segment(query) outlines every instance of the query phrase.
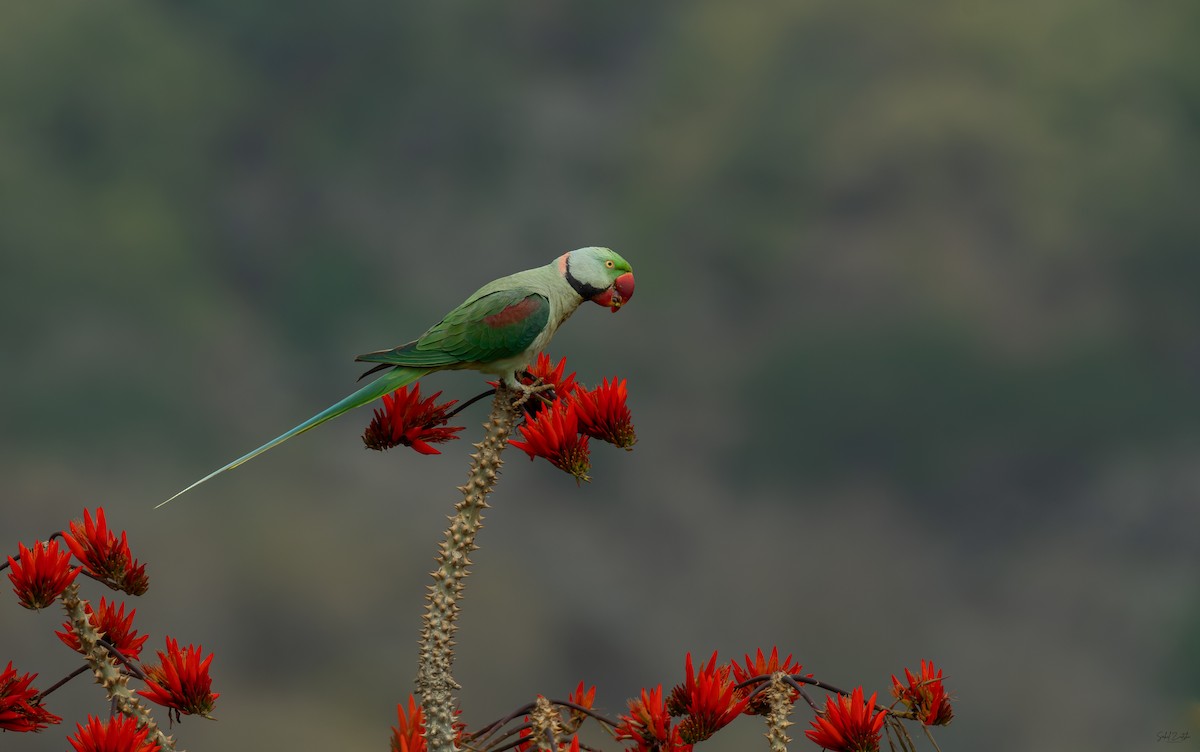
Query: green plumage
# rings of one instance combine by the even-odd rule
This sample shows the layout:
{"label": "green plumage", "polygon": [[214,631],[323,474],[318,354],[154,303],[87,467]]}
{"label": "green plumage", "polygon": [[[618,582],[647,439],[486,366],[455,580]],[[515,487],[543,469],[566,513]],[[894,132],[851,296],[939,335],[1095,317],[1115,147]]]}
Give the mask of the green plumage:
{"label": "green plumage", "polygon": [[417,340],[398,347],[360,355],[357,361],[420,368],[466,367],[514,357],[525,351],[547,324],[550,308],[546,296],[524,287],[496,291],[473,297],[452,311]]}

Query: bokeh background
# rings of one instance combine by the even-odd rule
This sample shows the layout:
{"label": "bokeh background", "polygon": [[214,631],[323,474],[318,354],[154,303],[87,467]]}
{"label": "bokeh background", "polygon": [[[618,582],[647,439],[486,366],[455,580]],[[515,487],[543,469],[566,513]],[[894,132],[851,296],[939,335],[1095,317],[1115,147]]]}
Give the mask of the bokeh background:
{"label": "bokeh background", "polygon": [[[157,512],[150,508],[189,482],[342,397],[360,372],[353,355],[411,339],[483,282],[589,244],[613,246],[636,267],[637,298],[618,315],[587,305],[553,343],[584,381],[627,376],[640,443],[630,455],[598,444],[590,486],[513,452],[487,519],[462,615],[457,670],[467,722],[480,725],[542,693],[561,698],[581,679],[599,685],[598,705],[615,715],[642,686],[679,681],[685,651],[731,657],[777,644],[827,681],[886,693],[889,675],[928,657],[946,669],[958,716],[938,737],[944,750],[1149,749],[1163,732],[1191,730],[1200,684],[1200,254],[1200,5],[1106,0],[927,2],[468,3],[53,0],[0,6],[0,379],[0,540],[12,551],[100,504],[148,565],[152,590],[136,604],[140,629],[213,649],[218,722],[187,718],[175,731],[188,749],[385,749],[396,704],[411,691],[422,597],[436,542],[464,475],[469,440],[449,444],[441,457],[362,451],[363,409],[298,439]],[[0,607],[0,654],[48,685],[77,664],[52,635],[61,613],[22,611],[11,598]],[[68,723],[38,735],[0,735],[3,750],[59,750],[81,714],[106,710],[97,690],[81,678],[51,699]],[[762,748],[761,726],[743,719],[704,749]],[[481,390],[477,375],[449,373],[426,384],[461,399]],[[464,415],[470,437],[484,417],[483,404]]]}

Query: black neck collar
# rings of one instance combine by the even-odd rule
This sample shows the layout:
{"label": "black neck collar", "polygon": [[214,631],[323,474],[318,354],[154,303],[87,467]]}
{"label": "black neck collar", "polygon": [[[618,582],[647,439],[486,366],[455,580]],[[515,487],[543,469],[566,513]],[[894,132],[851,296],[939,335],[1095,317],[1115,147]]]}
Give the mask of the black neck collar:
{"label": "black neck collar", "polygon": [[598,288],[583,282],[573,275],[570,266],[570,257],[568,254],[564,267],[564,276],[569,285],[585,300],[591,299],[603,292],[603,288]]}

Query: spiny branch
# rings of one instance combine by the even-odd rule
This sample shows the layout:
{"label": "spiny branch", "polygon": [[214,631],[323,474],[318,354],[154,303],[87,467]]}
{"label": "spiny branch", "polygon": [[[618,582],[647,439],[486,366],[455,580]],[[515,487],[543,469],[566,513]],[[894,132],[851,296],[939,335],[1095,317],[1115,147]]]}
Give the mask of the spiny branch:
{"label": "spiny branch", "polygon": [[501,388],[496,391],[488,421],[484,424],[486,435],[473,455],[467,483],[459,488],[463,495],[436,557],[437,568],[432,574],[434,583],[429,589],[422,633],[416,688],[420,696],[426,719],[425,738],[429,752],[451,752],[456,751],[454,721],[455,700],[452,693],[459,687],[451,675],[453,660],[453,637],[457,629],[458,600],[463,592],[470,563],[469,554],[477,548],[474,541],[482,523],[482,513],[488,507],[487,498],[494,487],[502,464],[501,456],[514,425],[517,413],[508,389]]}
{"label": "spiny branch", "polygon": [[128,675],[120,671],[113,661],[113,656],[92,624],[79,593],[78,583],[71,583],[62,594],[61,601],[79,638],[81,649],[98,683],[103,687],[118,711],[137,720],[139,727],[150,729],[150,735],[161,747],[164,752],[175,752],[174,739],[164,734],[158,726],[149,710],[128,686]]}

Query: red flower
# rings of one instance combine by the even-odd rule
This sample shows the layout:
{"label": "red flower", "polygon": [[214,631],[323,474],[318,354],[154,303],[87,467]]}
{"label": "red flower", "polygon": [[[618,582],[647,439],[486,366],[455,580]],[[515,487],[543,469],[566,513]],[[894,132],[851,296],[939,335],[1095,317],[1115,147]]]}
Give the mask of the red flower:
{"label": "red flower", "polygon": [[737,698],[729,666],[716,666],[717,653],[715,650],[709,662],[698,674],[694,671],[690,651],[686,657],[686,683],[676,686],[671,692],[667,706],[672,715],[683,715],[687,717],[679,723],[679,733],[684,742],[693,744],[706,740],[730,722],[745,710],[748,702],[745,697]]}
{"label": "red flower", "polygon": [[555,398],[560,399],[567,397],[575,391],[577,386],[574,371],[564,378],[563,374],[566,366],[566,360],[564,356],[553,370],[550,366],[550,357],[544,353],[539,353],[536,363],[528,369],[530,374],[534,377],[532,384],[549,384],[553,386]]}
{"label": "red flower", "polygon": [[62,719],[44,709],[40,703],[31,703],[40,693],[30,685],[37,674],[25,674],[19,677],[10,660],[7,666],[0,674],[0,729],[18,732],[38,731],[52,724],[60,723]]}
{"label": "red flower", "polygon": [[629,713],[620,716],[621,722],[615,732],[615,740],[629,739],[636,742],[637,746],[632,749],[638,752],[690,752],[693,745],[682,742],[678,728],[672,728],[670,715],[664,702],[661,685],[649,692],[642,690],[640,699],[635,698],[628,701]]}
{"label": "red flower", "polygon": [[[519,752],[530,752],[533,748],[533,730],[529,727],[520,729],[519,738],[523,740],[520,744],[516,745],[515,749]],[[572,740],[570,744],[564,741],[558,741],[558,748],[559,752],[579,752],[580,748],[577,736],[572,736]],[[529,716],[524,716],[524,723],[529,724]]]}
{"label": "red flower", "polygon": [[435,405],[436,400],[443,392],[437,392],[425,400],[421,399],[419,384],[414,384],[411,393],[406,385],[391,394],[382,396],[383,409],[376,409],[372,420],[362,437],[367,448],[381,451],[401,445],[409,446],[421,454],[441,454],[431,444],[459,438],[455,433],[464,430],[464,427],[443,425],[449,420],[447,412],[458,400],[453,400],[441,405]]}
{"label": "red flower", "polygon": [[174,711],[177,718],[180,713],[198,715],[209,718],[215,702],[219,694],[211,692],[211,679],[208,672],[213,658],[212,654],[201,660],[202,650],[200,646],[188,645],[185,650],[180,650],[177,641],[168,636],[166,640],[167,652],[157,651],[161,665],[143,667],[147,677],[147,690],[138,692],[141,696]]}
{"label": "red flower", "polygon": [[579,424],[574,401],[561,401],[538,412],[535,416],[527,418],[520,428],[524,441],[510,439],[509,443],[527,453],[531,460],[538,456],[545,458],[557,467],[575,476],[577,480],[590,481],[587,472],[590,468],[588,436],[579,434]]}
{"label": "red flower", "polygon": [[[779,661],[777,647],[773,647],[769,658],[765,657],[761,649],[757,650],[756,658],[752,660],[749,654],[745,655],[745,667],[744,671],[735,659],[730,666],[732,670],[735,683],[739,684],[755,677],[762,676],[769,677],[778,672],[792,675],[799,674],[802,670],[802,665],[792,663],[792,654],[788,655],[781,665]],[[765,715],[769,710],[769,703],[764,693],[759,693],[750,703],[745,712],[749,715]],[[758,685],[748,685],[737,690],[739,697],[748,696]],[[791,702],[795,702],[799,695],[798,691],[792,690]]]}
{"label": "red flower", "polygon": [[591,709],[593,705],[596,689],[594,685],[585,692],[585,683],[581,680],[575,690],[569,694],[568,699],[571,702],[586,708]]}
{"label": "red flower", "polygon": [[631,414],[626,404],[627,394],[627,380],[623,379],[619,381],[614,377],[611,383],[606,379],[602,380],[602,385],[592,390],[578,389],[574,396],[579,417],[580,430],[587,435],[597,438],[630,451],[637,440],[635,431],[631,421]]}
{"label": "red flower", "polygon": [[[425,752],[427,745],[424,737],[425,723],[423,708],[415,702],[414,697],[409,695],[407,712],[403,703],[398,703],[397,707],[398,725],[392,728],[391,752]],[[456,745],[461,746],[462,739],[466,727],[464,723],[454,722],[454,727],[456,739]],[[462,711],[455,711],[456,716]]]}
{"label": "red flower", "polygon": [[[99,612],[94,611],[90,603],[85,603],[85,611],[89,615],[91,624],[110,643],[126,657],[132,659],[137,659],[144,644],[148,639],[149,635],[138,636],[132,625],[136,609],[132,609],[126,617],[124,603],[120,603],[119,610],[117,602],[107,603],[103,597],[100,600]],[[78,652],[82,652],[80,641],[73,624],[66,621],[63,625],[65,631],[55,633],[65,645]]]}
{"label": "red flower", "polygon": [[855,688],[849,698],[839,695],[827,697],[826,710],[811,722],[813,728],[805,732],[807,737],[820,746],[833,752],[876,752],[879,748],[881,730],[887,715],[887,710],[880,710],[878,714],[872,715],[876,699],[876,693],[864,702],[862,687]]}
{"label": "red flower", "polygon": [[119,539],[108,529],[103,508],[97,507],[95,523],[85,507],[83,521],[75,520],[70,523],[69,531],[63,531],[64,539],[76,558],[85,568],[88,573],[112,588],[137,596],[145,593],[148,588],[148,579],[145,573],[145,566],[132,558],[124,530]]}
{"label": "red flower", "polygon": [[533,742],[531,738],[533,734],[533,731],[529,715],[524,715],[523,722],[524,727],[519,729],[518,738],[521,742],[515,746],[516,752],[530,752]]}
{"label": "red flower", "polygon": [[46,543],[37,541],[31,550],[19,543],[18,558],[8,557],[10,572],[8,576],[23,607],[36,610],[51,605],[74,580],[80,571],[79,567],[72,569],[70,565],[70,554],[65,551],[59,552],[57,539]]}
{"label": "red flower", "polygon": [[945,694],[942,669],[934,672],[935,666],[931,661],[920,660],[921,673],[919,678],[915,676],[905,667],[905,674],[909,685],[905,686],[893,675],[892,694],[912,711],[923,724],[930,725],[948,725],[953,717],[953,711],[949,697]]}
{"label": "red flower", "polygon": [[409,696],[407,713],[402,703],[397,704],[398,725],[392,728],[391,752],[424,752],[427,748],[424,736],[424,717],[423,708],[415,703],[414,696]]}
{"label": "red flower", "polygon": [[[592,709],[596,690],[595,685],[585,691],[585,683],[581,680],[576,689],[569,694],[568,701],[584,708]],[[586,714],[570,707],[568,720],[564,726],[564,733],[569,734],[575,733],[586,719]]]}
{"label": "red flower", "polygon": [[144,727],[139,730],[137,718],[125,716],[112,716],[105,722],[94,716],[88,715],[87,728],[77,723],[77,734],[67,739],[77,752],[159,752],[160,746],[158,742],[148,739],[151,730]]}

